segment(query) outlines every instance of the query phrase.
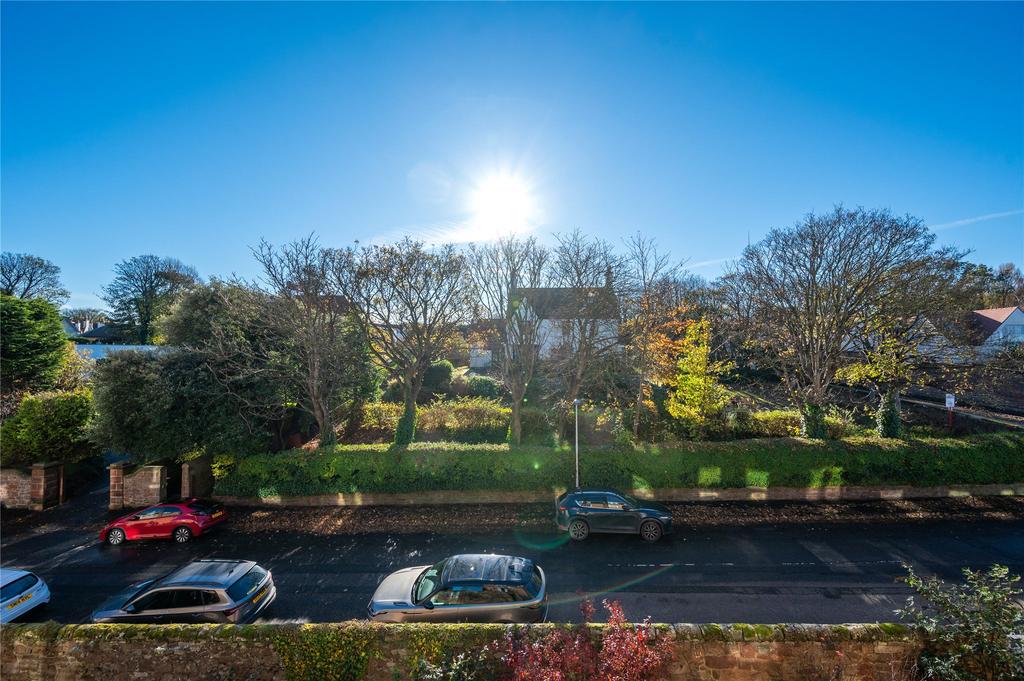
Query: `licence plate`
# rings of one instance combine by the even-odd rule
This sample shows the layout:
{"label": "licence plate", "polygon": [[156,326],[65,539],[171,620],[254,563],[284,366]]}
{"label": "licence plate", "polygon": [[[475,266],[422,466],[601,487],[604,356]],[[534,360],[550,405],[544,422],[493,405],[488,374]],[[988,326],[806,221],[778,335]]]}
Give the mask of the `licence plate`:
{"label": "licence plate", "polygon": [[6,608],[8,609],[12,609],[32,598],[33,594],[30,593],[23,595],[7,605]]}
{"label": "licence plate", "polygon": [[260,603],[258,602],[265,597],[268,592],[268,588],[265,587],[258,593],[254,597],[252,601],[254,605]]}
{"label": "licence plate", "polygon": [[218,512],[214,512],[211,517],[214,518],[215,518],[219,517],[223,515],[223,511],[216,511]]}

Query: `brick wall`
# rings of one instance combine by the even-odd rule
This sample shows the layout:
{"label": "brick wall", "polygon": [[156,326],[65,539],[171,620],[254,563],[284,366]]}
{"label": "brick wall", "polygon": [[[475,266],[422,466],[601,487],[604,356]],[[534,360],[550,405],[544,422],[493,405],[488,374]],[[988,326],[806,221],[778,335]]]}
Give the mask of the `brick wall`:
{"label": "brick wall", "polygon": [[[140,681],[171,681],[177,679],[285,679],[289,671],[277,648],[282,632],[300,636],[339,625],[309,625],[298,630],[294,625],[264,625],[246,627],[114,625],[88,625],[56,629],[51,625],[6,626],[0,632],[0,673],[6,681],[108,681],[119,677]],[[673,625],[668,634],[674,638],[676,656],[667,678],[676,681],[807,681],[820,678],[832,681],[910,681],[912,666],[922,647],[921,640],[901,629],[866,625],[837,627],[800,625],[751,626],[747,625],[680,625]],[[498,638],[505,629],[500,625],[440,625],[373,625],[352,622],[351,627],[372,627],[372,643],[363,651],[369,660],[364,679],[371,681],[408,679],[416,661],[416,651],[478,649],[482,641]]]}
{"label": "brick wall", "polygon": [[6,508],[29,508],[31,504],[31,474],[16,469],[6,468],[0,470],[0,500]]}

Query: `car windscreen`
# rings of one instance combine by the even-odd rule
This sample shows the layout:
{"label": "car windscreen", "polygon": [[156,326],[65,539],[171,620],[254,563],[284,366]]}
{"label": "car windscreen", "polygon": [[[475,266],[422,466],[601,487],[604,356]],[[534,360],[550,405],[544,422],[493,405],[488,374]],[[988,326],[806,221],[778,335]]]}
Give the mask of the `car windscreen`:
{"label": "car windscreen", "polygon": [[188,503],[188,508],[202,515],[211,515],[215,512],[223,508],[223,504],[201,500],[198,500]]}
{"label": "car windscreen", "polygon": [[266,570],[257,565],[252,567],[249,571],[233,583],[226,591],[229,597],[236,602],[240,602],[257,590],[267,574]]}
{"label": "car windscreen", "polygon": [[438,563],[426,569],[417,579],[414,585],[413,594],[413,600],[417,603],[425,599],[433,593],[440,585],[442,572],[447,560]]}
{"label": "car windscreen", "polygon": [[0,601],[6,601],[10,599],[15,598],[34,586],[38,582],[38,578],[34,575],[28,574],[16,579],[0,589]]}

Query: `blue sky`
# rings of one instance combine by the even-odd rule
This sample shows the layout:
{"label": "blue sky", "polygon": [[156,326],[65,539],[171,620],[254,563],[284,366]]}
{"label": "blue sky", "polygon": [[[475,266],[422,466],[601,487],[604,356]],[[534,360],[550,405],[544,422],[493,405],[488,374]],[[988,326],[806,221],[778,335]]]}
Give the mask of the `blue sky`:
{"label": "blue sky", "polygon": [[325,245],[390,239],[408,233],[430,241],[485,236],[479,203],[498,176],[529,204],[519,228],[542,236],[576,227],[616,242],[637,231],[654,237],[707,278],[765,232],[841,202],[913,214],[935,226],[940,241],[971,249],[980,263],[1024,262],[1024,4],[494,4],[56,4],[4,2],[2,6],[2,138],[0,146],[2,248],[44,256],[61,266],[75,305],[95,304],[115,262],[144,252],[179,257],[205,275],[256,274],[249,248],[262,237],[280,243],[316,230]]}

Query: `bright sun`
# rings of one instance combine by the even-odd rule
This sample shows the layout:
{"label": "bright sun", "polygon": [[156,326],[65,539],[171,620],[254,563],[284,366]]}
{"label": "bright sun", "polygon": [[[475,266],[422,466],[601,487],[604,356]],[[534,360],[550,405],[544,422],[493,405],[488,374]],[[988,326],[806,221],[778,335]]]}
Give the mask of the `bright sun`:
{"label": "bright sun", "polygon": [[537,221],[538,213],[536,202],[529,185],[523,178],[515,174],[504,172],[489,175],[482,179],[474,188],[470,197],[471,222],[477,239],[489,239],[529,231]]}

